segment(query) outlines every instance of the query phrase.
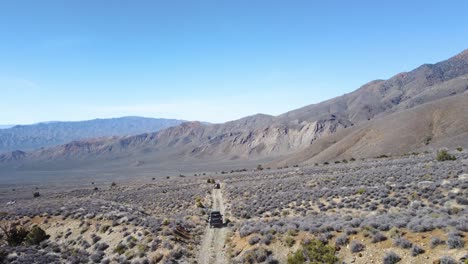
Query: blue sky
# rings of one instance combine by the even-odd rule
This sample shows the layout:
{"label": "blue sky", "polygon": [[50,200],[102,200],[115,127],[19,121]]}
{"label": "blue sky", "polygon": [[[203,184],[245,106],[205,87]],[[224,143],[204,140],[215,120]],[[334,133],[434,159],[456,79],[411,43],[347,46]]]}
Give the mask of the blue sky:
{"label": "blue sky", "polygon": [[0,8],[0,124],[22,124],[53,120],[80,120],[134,115],[220,122],[234,119],[260,112],[275,115],[353,91],[370,80],[388,78],[399,72],[410,70],[424,63],[432,63],[446,59],[468,48],[467,1],[381,1],[205,1],[201,0],[141,1],[99,1],[1,0]]}

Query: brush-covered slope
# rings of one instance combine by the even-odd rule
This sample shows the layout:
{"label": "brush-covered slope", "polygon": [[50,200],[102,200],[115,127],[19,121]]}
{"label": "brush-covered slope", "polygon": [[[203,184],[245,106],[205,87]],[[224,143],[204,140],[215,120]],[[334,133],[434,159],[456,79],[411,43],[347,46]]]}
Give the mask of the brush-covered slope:
{"label": "brush-covered slope", "polygon": [[468,147],[468,91],[463,94],[444,98],[409,109],[388,115],[339,132],[330,136],[322,138],[305,149],[275,162],[279,164],[284,165],[288,164],[326,162],[340,161],[344,159],[377,157],[381,155],[399,155],[407,153],[444,148]]}

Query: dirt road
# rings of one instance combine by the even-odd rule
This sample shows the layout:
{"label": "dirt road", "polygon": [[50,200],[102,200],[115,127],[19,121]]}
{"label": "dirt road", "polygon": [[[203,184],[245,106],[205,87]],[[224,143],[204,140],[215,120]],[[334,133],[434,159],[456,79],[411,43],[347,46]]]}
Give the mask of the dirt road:
{"label": "dirt road", "polygon": [[[227,227],[219,228],[210,228],[209,225],[206,228],[204,236],[199,254],[198,263],[201,264],[223,264],[228,263],[225,251],[225,243],[227,232]],[[225,214],[225,208],[221,190],[219,189],[214,189],[212,193],[213,210],[219,210],[223,216]]]}

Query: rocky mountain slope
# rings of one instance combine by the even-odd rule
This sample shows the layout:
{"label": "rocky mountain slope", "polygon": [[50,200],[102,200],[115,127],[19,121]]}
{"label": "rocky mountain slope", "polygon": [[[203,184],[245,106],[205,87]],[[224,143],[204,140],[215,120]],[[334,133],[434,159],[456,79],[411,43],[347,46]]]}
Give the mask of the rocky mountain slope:
{"label": "rocky mountain slope", "polygon": [[260,114],[221,124],[208,125],[197,122],[186,123],[157,132],[124,137],[118,137],[72,142],[64,145],[29,153],[18,152],[3,154],[0,159],[4,164],[14,162],[24,164],[28,162],[56,162],[65,161],[70,164],[86,165],[88,161],[94,164],[117,163],[121,166],[125,166],[138,160],[139,164],[155,164],[171,166],[178,162],[238,164],[247,161],[253,163],[258,161],[287,163],[323,161],[339,158],[354,157],[370,157],[385,154],[400,154],[418,149],[466,145],[468,117],[467,95],[468,87],[468,50],[449,59],[435,64],[425,64],[412,71],[398,74],[388,80],[378,80],[367,83],[354,92],[317,104],[307,106],[275,117]]}
{"label": "rocky mountain slope", "polygon": [[184,121],[171,119],[161,119],[137,117],[121,117],[123,118],[103,119],[98,119],[86,121],[74,122],[53,122],[41,123],[30,125],[19,125],[6,129],[0,129],[0,152],[20,150],[30,150],[62,144],[75,140],[79,140],[98,137],[121,136],[141,134],[141,133],[158,131],[165,128],[181,124]]}

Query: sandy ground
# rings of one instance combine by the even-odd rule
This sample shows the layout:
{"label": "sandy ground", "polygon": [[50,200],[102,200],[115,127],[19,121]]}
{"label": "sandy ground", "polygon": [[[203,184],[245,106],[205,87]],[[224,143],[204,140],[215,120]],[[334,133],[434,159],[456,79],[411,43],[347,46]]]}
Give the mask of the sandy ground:
{"label": "sandy ground", "polygon": [[[198,261],[198,263],[203,264],[222,264],[229,263],[226,256],[225,245],[226,237],[228,229],[227,227],[219,228],[211,228],[207,225],[200,250]],[[213,210],[219,210],[223,216],[225,214],[225,208],[221,190],[215,188],[212,193],[213,205]]]}

